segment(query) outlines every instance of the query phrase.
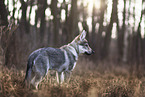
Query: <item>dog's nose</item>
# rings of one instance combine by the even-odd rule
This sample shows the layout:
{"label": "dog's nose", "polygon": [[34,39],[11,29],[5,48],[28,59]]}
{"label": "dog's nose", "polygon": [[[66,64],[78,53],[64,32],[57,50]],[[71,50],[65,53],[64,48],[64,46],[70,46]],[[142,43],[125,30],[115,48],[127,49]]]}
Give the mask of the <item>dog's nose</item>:
{"label": "dog's nose", "polygon": [[92,50],[92,54],[94,54],[96,52]]}

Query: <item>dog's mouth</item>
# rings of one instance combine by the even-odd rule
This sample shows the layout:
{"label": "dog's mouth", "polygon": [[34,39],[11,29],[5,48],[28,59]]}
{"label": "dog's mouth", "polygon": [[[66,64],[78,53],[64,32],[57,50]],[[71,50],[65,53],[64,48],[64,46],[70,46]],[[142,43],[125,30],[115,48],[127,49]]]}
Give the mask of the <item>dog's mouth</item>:
{"label": "dog's mouth", "polygon": [[91,52],[85,52],[86,55],[90,55],[96,53],[92,50]]}

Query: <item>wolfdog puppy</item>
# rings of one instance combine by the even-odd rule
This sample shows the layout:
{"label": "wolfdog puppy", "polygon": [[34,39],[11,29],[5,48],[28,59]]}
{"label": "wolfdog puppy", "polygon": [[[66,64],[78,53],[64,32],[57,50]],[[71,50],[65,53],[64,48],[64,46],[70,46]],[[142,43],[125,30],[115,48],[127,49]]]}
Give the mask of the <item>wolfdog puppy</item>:
{"label": "wolfdog puppy", "polygon": [[54,70],[58,73],[56,73],[57,78],[57,82],[60,84],[64,82],[65,75],[67,74],[69,76],[75,67],[76,65],[76,61],[78,60],[78,56],[83,53],[88,54],[86,55],[90,55],[95,52],[90,48],[88,42],[85,38],[86,38],[86,32],[84,31],[78,35],[72,42],[59,48],[45,47],[47,48],[41,48],[31,53],[28,59],[26,74],[25,79],[26,84],[30,86],[30,84],[34,86],[37,90],[39,84],[48,72],[48,70]]}

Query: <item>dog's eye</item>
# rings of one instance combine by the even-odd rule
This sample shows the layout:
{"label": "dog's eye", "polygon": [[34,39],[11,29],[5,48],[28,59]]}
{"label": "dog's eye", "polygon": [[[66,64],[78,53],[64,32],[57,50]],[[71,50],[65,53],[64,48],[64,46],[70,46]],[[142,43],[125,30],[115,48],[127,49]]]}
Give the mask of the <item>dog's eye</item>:
{"label": "dog's eye", "polygon": [[86,46],[88,46],[87,42],[85,45]]}

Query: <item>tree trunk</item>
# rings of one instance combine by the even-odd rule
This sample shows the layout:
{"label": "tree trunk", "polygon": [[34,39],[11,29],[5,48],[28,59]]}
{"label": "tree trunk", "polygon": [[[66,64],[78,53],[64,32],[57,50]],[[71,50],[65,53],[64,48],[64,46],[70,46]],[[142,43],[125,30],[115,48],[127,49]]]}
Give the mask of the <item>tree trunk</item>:
{"label": "tree trunk", "polygon": [[30,1],[30,6],[29,17],[29,23],[31,18],[32,7],[33,1]]}
{"label": "tree trunk", "polygon": [[15,5],[15,1],[13,0],[13,8],[14,6],[12,17],[15,21],[15,17],[14,17],[16,9]]}
{"label": "tree trunk", "polygon": [[21,4],[22,12],[21,23],[20,23],[23,31],[24,29],[25,31],[25,33],[29,33],[30,30],[29,21],[27,21],[26,13],[27,9],[27,4],[24,0],[20,0]]}
{"label": "tree trunk", "polygon": [[[136,67],[137,77],[140,77],[140,72],[139,67],[142,61],[143,60],[145,60],[141,58],[143,58],[142,52],[143,54],[143,44],[141,36],[141,25],[143,14],[143,10],[141,12],[140,21],[138,25],[138,28],[136,34],[137,32],[136,39],[136,43],[135,41],[136,45],[136,48],[135,46],[136,50],[135,52],[136,52],[135,56],[136,54],[136,62],[137,60],[136,64],[137,62]],[[142,2],[142,7],[143,5],[143,0]],[[143,9],[143,7],[141,8]]]}
{"label": "tree trunk", "polygon": [[41,8],[40,6],[41,10],[41,16],[40,29],[40,42],[43,42],[45,31],[46,25],[45,16],[45,12],[47,5],[47,1],[45,0],[41,0],[40,5],[41,3]]}
{"label": "tree trunk", "polygon": [[77,21],[78,17],[77,13],[78,15],[77,10],[77,0],[71,0],[71,5],[70,16],[68,17],[69,21],[68,19],[68,24],[69,28],[68,26],[69,30],[68,35],[69,39],[68,37],[69,41],[68,39],[69,42],[72,41],[72,40],[74,37],[76,31],[77,25]]}
{"label": "tree trunk", "polygon": [[55,46],[58,46],[59,42],[59,36],[58,38],[59,34],[59,21],[60,21],[58,17],[59,13],[58,15],[58,10],[57,5],[58,1],[56,0],[52,0],[51,3],[50,7],[51,9],[51,13],[53,16],[53,41]]}
{"label": "tree trunk", "polygon": [[[96,58],[101,59],[102,52],[101,54],[102,47],[103,45],[102,46],[103,40],[102,33],[104,28],[103,24],[104,20],[104,16],[106,8],[107,8],[106,5],[105,3],[104,5],[105,0],[102,0],[100,1],[101,3],[100,9],[101,7],[100,11],[101,10],[99,22],[99,27],[96,41],[97,43],[96,47],[94,47],[98,50],[96,52],[98,56],[98,57]],[[92,37],[96,36],[93,34],[95,32],[92,32]],[[95,25],[94,24],[94,26],[95,26]],[[94,28],[93,27],[93,29],[94,29]]]}
{"label": "tree trunk", "polygon": [[92,31],[91,35],[92,33],[91,38],[92,40],[90,41],[94,42],[95,36],[95,25],[96,27],[95,18],[95,4],[93,4],[92,17]]}
{"label": "tree trunk", "polygon": [[65,3],[65,8],[64,8],[66,13],[65,14],[65,20],[63,24],[62,31],[62,41],[61,39],[62,43],[63,44],[64,44],[68,43],[68,39],[69,41],[68,36],[69,31],[68,26],[68,4],[66,4],[65,0],[62,2]]}
{"label": "tree trunk", "polygon": [[8,16],[8,12],[4,3],[4,0],[0,0],[0,25],[3,25],[7,26],[8,25],[8,21],[7,16]]}
{"label": "tree trunk", "polygon": [[128,59],[130,60],[128,60],[130,64],[133,64],[131,65],[135,64],[136,60],[135,55],[135,49],[136,45],[135,40],[136,39],[135,34],[135,27],[134,29],[136,20],[135,17],[135,5],[133,8],[133,15],[134,21],[132,30],[133,30],[131,35],[129,37],[129,42],[128,55]]}
{"label": "tree trunk", "polygon": [[119,59],[118,57],[119,61],[122,61],[123,57],[124,41],[124,34],[126,30],[126,24],[125,26],[126,16],[126,0],[124,0],[124,4],[123,17],[123,24],[120,32],[120,29],[118,32],[118,51]]}
{"label": "tree trunk", "polygon": [[3,34],[2,32],[1,42],[0,40],[3,51],[3,56],[5,57],[4,61],[4,65],[5,65],[9,67],[13,66],[12,65],[17,63],[16,55],[17,57],[16,52],[16,41],[15,43],[16,38],[16,34],[14,32],[17,28],[19,26],[17,26],[13,24],[8,24],[10,25],[2,30]]}
{"label": "tree trunk", "polygon": [[102,52],[102,57],[103,59],[107,57],[108,57],[110,44],[111,40],[111,34],[114,21],[114,19],[115,21],[117,17],[115,12],[117,12],[117,0],[113,0],[113,4],[111,16],[110,22],[108,26],[106,31],[107,31],[105,36],[104,41]]}

